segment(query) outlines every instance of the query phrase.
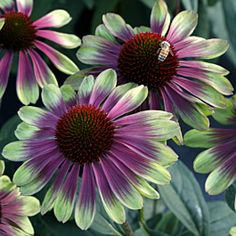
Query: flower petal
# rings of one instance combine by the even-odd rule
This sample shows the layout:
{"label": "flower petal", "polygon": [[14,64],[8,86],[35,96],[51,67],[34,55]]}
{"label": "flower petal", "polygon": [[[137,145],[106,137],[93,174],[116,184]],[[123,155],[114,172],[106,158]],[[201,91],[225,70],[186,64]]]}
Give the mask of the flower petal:
{"label": "flower petal", "polygon": [[179,60],[179,65],[180,67],[184,67],[196,69],[200,69],[200,70],[208,72],[212,72],[216,74],[224,75],[228,75],[229,73],[229,71],[221,66],[220,66],[216,64],[211,63],[203,61],[199,61],[193,60],[195,61],[189,60]]}
{"label": "flower petal", "polygon": [[234,181],[235,180],[235,176],[231,176],[226,170],[222,170],[222,168],[220,167],[216,169],[208,176],[208,177],[205,184],[205,188],[209,195],[216,195],[221,193],[227,189]]}
{"label": "flower petal", "polygon": [[82,183],[80,190],[79,197],[75,209],[75,219],[76,223],[81,229],[85,230],[89,228],[89,227],[92,223],[95,215],[96,209],[96,190],[95,179],[94,177],[92,168],[90,164],[85,164],[83,168]]}
{"label": "flower petal", "polygon": [[14,226],[13,228],[14,228],[16,232],[15,232],[16,234],[14,235],[19,236],[30,235],[34,235],[34,230],[32,225],[28,217],[22,216],[17,218],[16,217],[12,217],[11,222]]}
{"label": "flower petal", "polygon": [[184,141],[185,145],[192,147],[198,147],[209,148],[213,146],[214,144],[214,139],[213,132],[212,132],[209,130],[205,131],[201,131],[193,129],[194,130],[191,130],[186,133],[185,132]]}
{"label": "flower petal", "polygon": [[0,30],[1,30],[5,23],[5,19],[4,18],[0,18]]}
{"label": "flower petal", "polygon": [[115,131],[114,137],[118,138],[121,140],[131,144],[133,142],[134,142],[136,146],[136,142],[140,145],[144,137],[145,138],[146,138],[145,142],[149,142],[152,140],[161,141],[165,141],[174,137],[178,135],[180,129],[179,125],[175,122],[170,120],[158,120],[158,123],[156,120],[152,120],[154,121],[143,123],[137,124],[121,127]]}
{"label": "flower petal", "polygon": [[111,42],[99,36],[87,35],[82,38],[83,43],[77,52],[77,58],[82,62],[86,64],[92,64],[106,65],[112,67],[116,66],[117,64],[119,54],[121,47],[121,46],[116,43]]}
{"label": "flower petal", "polygon": [[213,71],[214,72],[207,72],[203,70],[205,69],[186,67],[188,68],[182,67],[181,67],[177,69],[177,74],[181,76],[193,78],[201,81],[211,86],[222,94],[227,95],[232,95],[233,91],[233,87],[229,80],[228,79],[224,77],[224,75],[218,73]]}
{"label": "flower petal", "polygon": [[66,56],[48,45],[44,43],[37,40],[35,40],[35,46],[44,53],[45,53],[55,66],[57,69],[67,74],[73,74],[77,72],[79,70],[77,66]]}
{"label": "flower petal", "polygon": [[209,121],[205,114],[203,113],[197,105],[191,101],[187,100],[177,89],[173,89],[174,87],[167,86],[160,92],[162,92],[162,96],[165,95],[165,96],[172,105],[173,103],[174,110],[178,112],[178,113],[185,123],[193,127],[194,128],[202,130],[207,129],[208,129],[209,125]]}
{"label": "flower petal", "polygon": [[22,196],[21,199],[22,206],[21,207],[22,214],[26,216],[33,216],[37,214],[38,212],[39,214],[40,208],[40,204],[39,200],[34,197],[30,196]]}
{"label": "flower petal", "polygon": [[58,9],[51,12],[39,19],[33,22],[33,26],[35,26],[37,30],[38,29],[49,27],[59,28],[67,24],[71,21],[72,18],[71,17],[67,11]]}
{"label": "flower petal", "polygon": [[28,16],[30,16],[32,11],[33,5],[33,0],[16,0],[16,1],[18,12],[22,12],[24,14]]}
{"label": "flower petal", "polygon": [[127,145],[120,144],[116,143],[113,147],[113,148],[109,154],[110,155],[121,162],[139,176],[145,179],[154,183],[162,185],[167,184],[170,182],[171,177],[169,172],[162,166],[153,161],[147,160],[149,159],[143,158],[139,153],[139,155],[129,148],[129,146]]}
{"label": "flower petal", "polygon": [[185,134],[184,140],[186,145],[192,147],[196,147],[209,148],[214,146],[215,145],[223,143],[230,141],[236,137],[236,129],[227,129],[213,128],[215,129],[210,129],[206,131],[191,130],[186,133]]}
{"label": "flower petal", "polygon": [[101,24],[97,26],[95,31],[95,35],[98,36],[99,36],[108,40],[112,42],[116,42],[116,39],[115,38],[109,31],[105,26],[104,24]]}
{"label": "flower petal", "polygon": [[204,151],[199,154],[194,161],[194,170],[199,173],[208,173],[216,169],[219,165],[219,161],[216,154],[214,150],[216,149],[212,148]]}
{"label": "flower petal", "polygon": [[166,3],[164,0],[160,0],[156,1],[152,9],[150,21],[151,28],[153,32],[160,33],[161,35],[165,35],[169,27],[170,21],[170,17]]}
{"label": "flower petal", "polygon": [[82,82],[85,77],[90,75],[92,73],[92,69],[90,68],[88,69],[84,69],[77,72],[75,74],[71,75],[65,80],[64,85],[69,85],[75,90],[79,90],[79,88]]}
{"label": "flower petal", "polygon": [[94,84],[93,89],[90,96],[89,104],[91,104],[98,107],[105,99],[111,92],[116,86],[117,82],[117,76],[115,71],[111,69],[108,69],[99,74],[96,79]]}
{"label": "flower petal", "polygon": [[[58,159],[49,163],[43,168],[41,172],[35,175],[31,175],[30,181],[31,179],[32,181],[24,185],[20,186],[20,191],[21,189],[22,194],[27,195],[32,195],[40,191],[50,180],[53,176],[57,169],[62,163],[63,159],[62,158],[58,158]],[[21,176],[21,171],[17,171],[21,169],[18,169],[15,173],[13,177],[13,181],[16,182],[19,187],[18,181],[23,178]],[[33,171],[32,174],[34,173]]]}
{"label": "flower petal", "polygon": [[20,123],[17,127],[15,131],[15,136],[20,140],[34,139],[34,138],[38,133],[40,130],[40,129],[33,125],[30,125],[24,122]]}
{"label": "flower petal", "polygon": [[135,35],[136,34],[150,32],[151,34],[152,30],[150,27],[143,26],[139,26],[141,27],[135,27],[134,30]]}
{"label": "flower petal", "polygon": [[170,27],[169,31],[167,35],[167,40],[169,40],[172,44],[180,41],[189,36],[194,30],[197,25],[198,16],[197,13],[196,13],[192,11],[183,11],[176,15],[171,24]]}
{"label": "flower petal", "polygon": [[143,206],[143,200],[140,194],[139,193],[129,181],[115,165],[110,161],[109,162],[110,157],[105,158],[105,157],[100,160],[103,171],[112,190],[118,200],[127,207],[131,209],[141,209]]}
{"label": "flower petal", "polygon": [[132,88],[136,87],[137,86],[133,83],[125,83],[127,84],[120,85],[114,88],[110,94],[104,102],[102,106],[102,108],[105,112],[109,112],[113,107],[125,93],[126,93]]}
{"label": "flower petal", "polygon": [[98,189],[103,205],[105,210],[112,220],[119,224],[123,224],[125,221],[125,212],[124,208],[121,204],[116,198],[110,187],[105,175],[99,162],[95,162],[97,163],[92,163],[92,166],[94,173]]}
{"label": "flower petal", "polygon": [[17,86],[16,88],[18,97],[23,104],[27,105],[30,103],[36,103],[39,97],[39,90],[36,79],[34,74],[32,65],[27,54],[27,53],[19,51],[19,61],[17,77]]}
{"label": "flower petal", "polygon": [[211,39],[207,40],[203,39],[182,49],[178,51],[177,50],[176,56],[181,59],[182,58],[195,58],[195,57],[199,58],[208,59],[212,59],[220,56],[226,52],[229,46],[228,42],[226,40],[218,39]]}
{"label": "flower petal", "polygon": [[162,144],[164,143],[159,142],[155,142],[155,146],[157,154],[156,155],[156,159],[157,163],[161,165],[162,166],[166,167],[172,164],[178,160],[178,156],[169,146]]}
{"label": "flower petal", "polygon": [[55,201],[54,209],[54,213],[58,221],[60,221],[64,223],[69,220],[71,216],[74,209],[76,194],[78,187],[79,172],[80,168],[79,165],[74,164],[65,181],[61,188]]}
{"label": "flower petal", "polygon": [[0,7],[4,12],[8,12],[15,11],[15,2],[11,0],[1,0],[0,3]]}
{"label": "flower petal", "polygon": [[214,107],[223,108],[226,106],[225,97],[223,96],[213,88],[210,86],[204,83],[187,79],[184,78],[179,76],[175,76],[173,80],[173,82],[177,84],[181,87],[188,91],[190,93],[194,95],[198,98],[205,102]]}
{"label": "flower petal", "polygon": [[31,57],[33,64],[34,71],[36,79],[40,87],[42,87],[46,84],[56,84],[57,86],[57,81],[55,76],[53,73],[42,59],[38,53],[34,50],[30,50],[29,53],[29,54]]}
{"label": "flower petal", "polygon": [[86,77],[85,77],[82,82],[78,90],[78,99],[80,104],[88,104],[90,99],[91,94],[94,86],[94,77],[90,75]]}
{"label": "flower petal", "polygon": [[80,46],[81,42],[81,40],[76,35],[63,33],[59,32],[57,32],[50,30],[38,30],[36,33],[37,36],[40,37],[50,40],[53,42],[54,42],[65,48],[72,49],[77,47]]}
{"label": "flower petal", "polygon": [[[12,183],[9,177],[5,175],[1,176],[0,177],[0,191],[3,192],[1,191],[8,193],[15,190],[16,189],[16,185]],[[2,199],[1,200],[2,202]]]}
{"label": "flower petal", "polygon": [[146,86],[141,85],[137,87],[130,90],[122,96],[120,100],[115,104],[113,108],[109,111],[108,116],[109,117],[112,119],[116,118],[124,114],[132,111],[142,104],[146,98],[148,94],[148,90]]}
{"label": "flower petal", "polygon": [[0,176],[3,175],[5,168],[5,164],[1,159],[0,161]]}
{"label": "flower petal", "polygon": [[56,154],[48,153],[46,155],[42,154],[38,154],[40,155],[36,157],[28,160],[23,163],[17,170],[14,175],[14,179],[13,177],[14,183],[15,183],[19,186],[25,185],[29,183],[33,180],[37,179],[40,174],[45,167],[51,165],[57,160],[57,156]]}
{"label": "flower petal", "polygon": [[126,41],[133,37],[134,35],[133,29],[128,25],[125,22],[122,17],[117,14],[111,13],[106,13],[108,14],[103,15],[103,22],[107,29],[116,37],[124,41]]}
{"label": "flower petal", "polygon": [[174,115],[170,113],[165,111],[155,110],[147,110],[139,112],[129,115],[119,118],[115,123],[119,126],[123,126],[135,124],[149,123],[149,122],[157,120],[170,120],[173,116]]}
{"label": "flower petal", "polygon": [[4,94],[5,91],[8,83],[9,76],[12,63],[13,59],[13,54],[9,52],[5,52],[5,53],[1,59],[0,62],[0,72],[1,70],[0,77],[0,100]]}
{"label": "flower petal", "polygon": [[21,119],[22,120],[28,124],[31,125],[37,126],[38,123],[40,119],[44,118],[45,115],[46,117],[47,112],[44,110],[40,108],[31,106],[24,106],[23,108],[22,106],[18,112],[18,114]]}
{"label": "flower petal", "polygon": [[47,84],[49,85],[45,85],[42,91],[42,100],[45,106],[48,110],[56,112],[57,115],[63,115],[67,110],[66,105],[63,99],[61,91],[58,86],[51,84]]}
{"label": "flower petal", "polygon": [[235,124],[236,122],[236,95],[235,95],[229,99],[226,99],[226,107],[223,109],[215,109],[215,112],[213,114],[214,119],[216,119],[219,123],[227,125],[228,124]]}
{"label": "flower petal", "polygon": [[2,154],[4,157],[5,158],[12,161],[23,161],[27,159],[28,158],[27,153],[25,149],[25,143],[22,141],[15,141],[6,145],[3,149]]}
{"label": "flower petal", "polygon": [[160,197],[158,192],[147,183],[144,179],[139,177],[121,162],[113,158],[110,159],[117,167],[135,187],[142,195],[151,199],[157,199]]}
{"label": "flower petal", "polygon": [[41,208],[41,214],[44,215],[54,207],[55,201],[66,177],[68,175],[68,171],[69,171],[72,165],[69,160],[67,161],[66,161],[58,168],[57,175],[49,188],[44,198]]}

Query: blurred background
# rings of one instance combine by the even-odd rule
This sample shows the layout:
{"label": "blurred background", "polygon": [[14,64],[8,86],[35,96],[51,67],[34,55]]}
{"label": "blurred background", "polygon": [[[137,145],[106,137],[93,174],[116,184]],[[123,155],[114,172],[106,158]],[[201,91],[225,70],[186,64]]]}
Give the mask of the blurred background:
{"label": "blurred background", "polygon": [[[125,20],[129,24],[134,27],[142,25],[149,26],[150,12],[155,0],[35,0],[34,5],[32,19],[37,19],[54,9],[64,9],[68,11],[72,17],[72,21],[64,27],[59,29],[59,31],[76,34],[82,39],[83,35],[94,34],[96,26],[100,25],[103,13],[114,12],[120,14]],[[199,23],[193,35],[200,36],[207,38],[220,38],[228,40],[230,47],[226,54],[215,60],[210,61],[221,65],[230,71],[228,78],[236,89],[236,29],[235,25],[236,19],[236,0],[166,0],[173,18],[178,12],[186,9],[198,12],[199,16]],[[15,116],[21,105],[17,98],[15,88],[15,75],[14,70],[10,77],[8,87],[1,103],[1,108],[0,125],[1,129],[0,138],[0,148],[10,141],[14,140],[14,129],[20,120]],[[173,147],[179,155],[181,160],[192,170],[192,165],[194,158],[201,149],[192,149],[185,147],[178,147],[173,143],[169,144]],[[204,184],[206,176],[194,173],[202,189],[205,199],[209,201],[219,199],[223,199],[223,195],[215,196],[210,196],[204,192]],[[87,67],[78,62],[75,55],[77,50],[66,50],[53,45],[59,50],[71,58],[78,64],[81,69]],[[57,77],[59,84],[63,84],[67,76],[58,72],[51,64],[50,66]],[[7,173],[11,176],[16,168],[16,164],[10,163],[7,166]],[[212,119],[211,120],[211,127],[222,127]],[[181,123],[184,133],[190,128]],[[71,227],[58,224],[58,227]],[[36,105],[41,105],[40,100]]]}

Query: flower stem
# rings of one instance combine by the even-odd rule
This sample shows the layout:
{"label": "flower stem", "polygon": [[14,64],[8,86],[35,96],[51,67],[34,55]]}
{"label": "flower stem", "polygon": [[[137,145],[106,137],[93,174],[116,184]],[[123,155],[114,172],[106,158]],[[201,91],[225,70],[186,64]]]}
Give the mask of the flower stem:
{"label": "flower stem", "polygon": [[122,225],[122,227],[124,231],[126,236],[133,236],[134,235],[133,231],[131,227],[127,221],[125,221]]}
{"label": "flower stem", "polygon": [[149,230],[147,225],[146,224],[144,216],[144,208],[143,208],[139,210],[139,223],[140,225],[146,233],[148,236],[149,234]]}

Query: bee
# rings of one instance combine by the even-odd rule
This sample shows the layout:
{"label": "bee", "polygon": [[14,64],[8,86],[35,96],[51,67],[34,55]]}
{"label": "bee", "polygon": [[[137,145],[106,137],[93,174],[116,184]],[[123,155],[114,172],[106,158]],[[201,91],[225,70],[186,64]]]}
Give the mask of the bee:
{"label": "bee", "polygon": [[162,41],[160,44],[160,48],[157,51],[158,57],[158,61],[161,62],[165,61],[165,60],[169,54],[169,53],[173,56],[174,56],[173,52],[170,47],[170,43],[166,41]]}

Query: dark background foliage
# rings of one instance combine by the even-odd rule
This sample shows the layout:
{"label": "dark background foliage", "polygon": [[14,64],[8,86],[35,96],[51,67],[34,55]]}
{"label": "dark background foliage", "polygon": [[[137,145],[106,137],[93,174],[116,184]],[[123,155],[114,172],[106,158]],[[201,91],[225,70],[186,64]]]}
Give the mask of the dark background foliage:
{"label": "dark background foliage", "polygon": [[[154,211],[152,217],[145,215],[148,220],[148,226],[156,231],[150,231],[148,235],[156,235],[158,229],[159,235],[217,235],[222,236],[227,235],[228,229],[236,222],[234,213],[221,202],[212,202],[208,205],[209,213],[204,213],[200,221],[196,217],[195,212],[190,210],[197,205],[201,209],[207,208],[205,200],[212,201],[225,198],[221,195],[212,197],[205,193],[204,188],[204,184],[206,176],[193,173],[192,164],[194,158],[201,149],[192,149],[185,147],[178,147],[173,143],[169,143],[179,155],[181,160],[187,165],[192,172],[184,169],[185,175],[177,177],[173,174],[174,179],[170,189],[159,189],[166,200],[171,196],[167,193],[173,191],[178,196],[178,200],[175,196],[163,202],[171,211],[163,216],[160,212],[163,206],[162,202],[158,203],[147,201],[145,207]],[[96,26],[101,23],[102,14],[109,12],[115,12],[119,14],[132,26],[149,25],[150,12],[155,0],[34,0],[33,19],[36,19],[55,9],[65,9],[70,13],[73,19],[70,24],[59,30],[61,31],[75,34],[82,38],[85,35],[94,33]],[[166,0],[173,17],[180,11],[187,9],[197,11],[199,15],[199,23],[194,35],[210,38],[218,37],[229,40],[230,48],[225,55],[213,61],[223,66],[232,72],[227,76],[236,88],[236,82],[235,78],[236,72],[236,4],[236,0]],[[114,226],[101,215],[96,216],[96,221],[92,229],[87,232],[82,232],[77,228],[73,222],[65,224],[58,223],[51,213],[44,217],[36,216],[33,220],[36,231],[36,235],[42,236],[78,235],[95,235],[95,230],[97,235],[103,234],[108,235],[117,235],[117,231],[120,227]],[[15,77],[16,65],[15,69],[11,75],[9,81],[9,85],[1,104],[1,108],[0,125],[2,129],[0,133],[0,148],[10,141],[15,139],[14,134],[14,129],[20,120],[15,116],[21,105],[17,98],[15,90]],[[190,196],[186,197],[190,191],[196,190],[198,185],[192,174],[194,174],[201,187],[202,193],[194,192],[196,196],[203,194],[205,199],[200,198],[196,203]],[[58,47],[58,49],[74,60],[82,69],[86,67],[77,61],[75,54],[77,50],[64,50]],[[183,212],[187,212],[185,216],[179,215],[178,209],[174,209],[170,202],[176,202],[180,201],[185,204],[186,209],[179,209]],[[57,77],[60,84],[64,82],[66,75],[59,73],[52,65],[51,67]],[[16,164],[7,162],[7,174],[12,175],[17,166]],[[144,235],[142,229],[133,223],[137,230],[135,235]],[[186,192],[178,190],[180,182],[186,187]],[[209,221],[213,222],[209,228],[204,231],[204,224]],[[135,222],[135,214],[129,211],[130,220]],[[221,127],[212,118],[211,127]],[[191,128],[181,123],[184,132]],[[175,224],[175,228],[168,228],[168,222]],[[187,222],[183,221],[191,216],[193,221]],[[226,220],[227,223],[220,224],[221,220]],[[188,226],[191,222],[195,227]],[[40,100],[36,105],[41,105]],[[217,218],[217,213],[222,216]],[[206,215],[210,213],[210,218]],[[181,166],[177,168],[185,168]],[[208,217],[208,221],[204,217]],[[202,228],[203,231],[198,231]],[[155,209],[159,206],[158,210]]]}

